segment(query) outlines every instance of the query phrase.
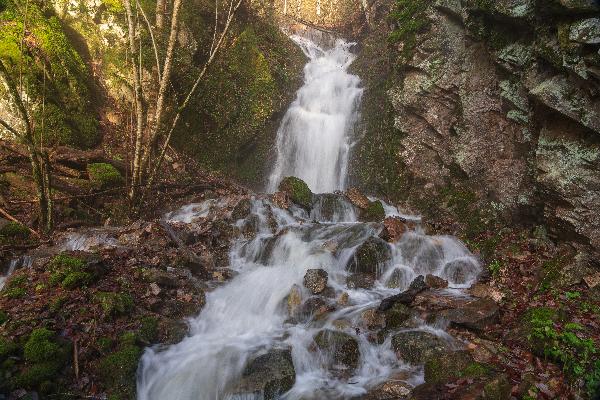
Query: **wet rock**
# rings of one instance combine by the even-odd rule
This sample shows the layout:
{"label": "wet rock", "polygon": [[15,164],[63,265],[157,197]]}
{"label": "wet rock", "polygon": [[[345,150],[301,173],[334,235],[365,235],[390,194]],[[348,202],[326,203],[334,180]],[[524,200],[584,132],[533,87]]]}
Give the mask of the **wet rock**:
{"label": "wet rock", "polygon": [[294,177],[285,177],[281,182],[279,186],[279,191],[286,193],[290,200],[296,204],[307,210],[311,207],[313,195],[308,186],[305,182],[298,178]]}
{"label": "wet rock", "polygon": [[456,296],[451,293],[445,293],[438,290],[427,290],[418,294],[413,301],[412,306],[423,310],[432,311],[439,311],[449,309],[459,308],[473,300],[464,296]]}
{"label": "wet rock", "polygon": [[399,358],[411,364],[417,365],[422,364],[429,358],[443,353],[448,350],[448,344],[442,339],[434,334],[422,331],[408,331],[395,334],[392,338],[392,347]]}
{"label": "wet rock", "polygon": [[378,200],[376,201],[370,202],[366,209],[362,210],[360,214],[360,220],[366,222],[379,222],[385,219],[385,211],[382,202]]}
{"label": "wet rock", "polygon": [[369,289],[373,287],[375,283],[375,278],[372,274],[358,273],[354,273],[347,277],[346,284],[349,289]]}
{"label": "wet rock", "polygon": [[441,311],[438,315],[448,320],[451,324],[473,330],[480,331],[498,322],[499,318],[499,307],[493,300],[486,298],[481,298],[473,301],[459,308]]}
{"label": "wet rock", "polygon": [[367,394],[361,397],[360,396],[360,400],[400,400],[407,399],[412,390],[412,386],[405,382],[400,380],[391,380],[378,386],[373,389]]}
{"label": "wet rock", "polygon": [[352,336],[346,333],[327,329],[321,331],[315,335],[314,340],[318,348],[322,351],[327,352],[330,357],[333,364],[332,367],[336,369],[347,369],[354,370],[358,365],[360,354],[357,340]]}
{"label": "wet rock", "polygon": [[276,192],[271,195],[271,200],[276,207],[287,210],[290,206],[290,202],[289,198],[286,193],[282,192]]}
{"label": "wet rock", "polygon": [[324,291],[327,285],[328,278],[328,274],[325,270],[321,269],[308,269],[304,277],[303,283],[305,287],[309,289],[313,294],[319,294]]}
{"label": "wet rock", "polygon": [[477,266],[472,260],[468,259],[458,259],[449,262],[445,264],[443,268],[442,275],[450,282],[454,284],[461,285],[467,284],[472,280],[476,278],[479,272],[479,268]]}
{"label": "wet rock", "polygon": [[342,220],[345,214],[351,213],[352,206],[344,196],[340,194],[328,193],[313,195],[314,200],[311,213],[311,218],[318,221],[337,221]]}
{"label": "wet rock", "polygon": [[288,296],[286,301],[288,313],[290,316],[294,316],[299,308],[302,302],[302,297],[301,288],[297,285],[293,285]]}
{"label": "wet rock", "polygon": [[346,267],[347,270],[357,273],[364,273],[377,275],[379,271],[379,267],[391,259],[391,251],[387,243],[379,238],[371,237],[358,247],[355,252],[353,257],[349,261]]}
{"label": "wet rock", "polygon": [[349,296],[347,292],[343,292],[338,298],[337,300],[337,304],[344,306],[348,305],[349,303]]}
{"label": "wet rock", "polygon": [[427,284],[425,282],[424,277],[421,275],[415,278],[407,290],[401,293],[387,298],[381,301],[379,308],[379,311],[385,311],[392,307],[394,304],[398,303],[407,305],[411,304],[417,295],[428,288]]}
{"label": "wet rock", "polygon": [[468,293],[474,297],[479,298],[488,298],[493,300],[496,302],[500,302],[505,296],[497,289],[489,285],[483,284],[476,284],[469,288]]}
{"label": "wet rock", "polygon": [[386,287],[391,288],[395,288],[406,287],[411,282],[410,280],[413,273],[404,268],[395,268],[386,282]]}
{"label": "wet rock", "polygon": [[600,44],[600,18],[589,18],[584,20],[578,21],[572,24],[570,28],[569,35],[569,39],[572,41],[584,44]]}
{"label": "wet rock", "polygon": [[168,272],[160,269],[153,268],[146,271],[144,275],[145,280],[151,283],[155,283],[160,286],[170,288],[176,288],[181,286],[181,283],[174,274]]}
{"label": "wet rock", "polygon": [[425,382],[430,383],[440,383],[464,377],[473,377],[472,375],[484,374],[486,369],[475,363],[468,351],[448,351],[437,354],[426,361],[424,365],[425,378]]}
{"label": "wet rock", "polygon": [[361,209],[365,209],[369,206],[370,200],[356,188],[349,188],[345,194],[353,205]]}
{"label": "wet rock", "polygon": [[369,309],[361,313],[361,324],[371,330],[384,327],[385,325],[385,319],[384,315],[380,313],[375,309]]}
{"label": "wet rock", "polygon": [[380,235],[380,237],[388,242],[394,243],[400,240],[404,234],[408,229],[407,223],[398,217],[386,217],[383,223],[384,228]]}
{"label": "wet rock", "polygon": [[231,392],[234,395],[261,396],[266,400],[273,400],[279,398],[279,396],[291,389],[295,383],[295,371],[290,350],[277,350],[273,349],[267,353],[257,357],[248,364],[243,373],[239,381]]}
{"label": "wet rock", "polygon": [[448,281],[444,280],[444,279],[437,276],[431,274],[427,274],[425,277],[425,282],[427,286],[433,289],[437,289],[446,288],[448,287]]}
{"label": "wet rock", "polygon": [[320,319],[326,315],[326,314],[335,310],[335,307],[327,301],[321,297],[317,296],[313,296],[306,300],[302,305],[296,314],[299,319],[303,321],[310,319]]}
{"label": "wet rock", "polygon": [[397,303],[383,313],[384,316],[385,326],[387,330],[408,327],[410,320],[415,318],[419,315],[415,310],[401,303]]}
{"label": "wet rock", "polygon": [[247,218],[251,213],[252,203],[250,199],[244,198],[239,201],[233,209],[231,215],[232,220],[235,221]]}

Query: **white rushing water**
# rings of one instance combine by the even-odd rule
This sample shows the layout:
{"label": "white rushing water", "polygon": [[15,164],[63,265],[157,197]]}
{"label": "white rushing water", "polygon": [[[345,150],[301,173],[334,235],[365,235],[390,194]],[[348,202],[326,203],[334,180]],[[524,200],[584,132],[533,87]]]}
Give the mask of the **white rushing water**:
{"label": "white rushing water", "polygon": [[293,40],[300,46],[309,59],[304,69],[304,84],[297,93],[297,97],[286,112],[277,134],[277,160],[273,171],[269,179],[268,192],[274,192],[282,178],[288,176],[295,176],[305,181],[314,193],[321,193],[344,189],[353,128],[355,123],[357,110],[363,90],[360,86],[360,78],[347,72],[355,57],[350,51],[354,44],[338,39],[332,48],[325,49],[310,40],[297,36],[292,36]]}
{"label": "white rushing water", "polygon": [[[294,386],[280,397],[287,400],[349,399],[364,394],[372,387],[393,377],[413,386],[423,382],[422,367],[403,364],[394,354],[389,338],[380,344],[365,325],[363,312],[377,308],[382,299],[405,289],[416,276],[430,273],[447,279],[453,288],[467,287],[475,280],[480,270],[478,262],[457,239],[447,236],[428,236],[418,227],[404,234],[399,242],[390,245],[378,239],[383,224],[358,222],[358,211],[344,196],[332,194],[315,195],[311,213],[292,205],[289,210],[279,209],[266,198],[253,198],[250,216],[230,223],[240,226],[242,232],[254,231],[232,244],[229,267],[237,272],[234,278],[207,294],[206,305],[199,315],[189,320],[190,334],[176,345],[148,348],[141,359],[138,371],[138,400],[172,400],[263,399],[263,393],[244,393],[236,384],[249,361],[272,349],[290,349],[296,376]],[[344,187],[351,131],[361,91],[358,78],[346,72],[353,58],[348,43],[339,40],[331,50],[324,50],[312,42],[295,37],[310,59],[305,69],[305,83],[283,120],[278,136],[278,161],[270,180],[270,190],[274,190],[283,177],[291,175],[304,179],[314,192],[330,192]],[[389,257],[375,266],[378,272],[374,286],[368,289],[348,288],[349,263],[358,247],[367,240],[379,240],[389,253]],[[320,298],[335,309],[319,319],[309,312],[289,313],[287,300],[292,290],[300,291],[302,300],[315,299],[302,282],[307,270],[321,268],[328,272],[328,295]],[[357,368],[348,370],[331,364],[331,354],[315,349],[313,337],[323,329],[343,331],[358,342],[360,357]],[[188,205],[164,217],[171,223],[192,223],[199,218],[210,217],[211,210],[225,206],[212,200],[201,204]],[[448,339],[444,332],[417,320],[412,329],[422,329]],[[387,215],[401,215],[396,208],[385,204]],[[338,301],[347,294],[347,301]]]}

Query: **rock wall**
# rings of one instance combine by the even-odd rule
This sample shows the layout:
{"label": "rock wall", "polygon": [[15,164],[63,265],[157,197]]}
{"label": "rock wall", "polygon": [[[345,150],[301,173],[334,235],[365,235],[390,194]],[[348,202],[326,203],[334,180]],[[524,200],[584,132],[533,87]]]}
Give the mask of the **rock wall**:
{"label": "rock wall", "polygon": [[427,213],[447,212],[465,220],[474,234],[499,222],[544,225],[555,238],[568,240],[593,252],[600,252],[600,33],[599,4],[591,0],[536,1],[532,0],[398,0],[373,2],[367,6],[368,31],[362,39],[362,49],[355,66],[366,86],[360,130],[361,139],[355,149],[353,182]]}

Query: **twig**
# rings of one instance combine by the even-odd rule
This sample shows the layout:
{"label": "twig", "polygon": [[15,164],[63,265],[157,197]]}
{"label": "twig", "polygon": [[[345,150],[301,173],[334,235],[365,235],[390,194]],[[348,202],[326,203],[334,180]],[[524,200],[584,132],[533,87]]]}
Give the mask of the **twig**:
{"label": "twig", "polygon": [[78,342],[76,338],[75,338],[73,342],[73,346],[74,364],[74,368],[75,376],[76,380],[79,380],[79,369],[78,350]]}

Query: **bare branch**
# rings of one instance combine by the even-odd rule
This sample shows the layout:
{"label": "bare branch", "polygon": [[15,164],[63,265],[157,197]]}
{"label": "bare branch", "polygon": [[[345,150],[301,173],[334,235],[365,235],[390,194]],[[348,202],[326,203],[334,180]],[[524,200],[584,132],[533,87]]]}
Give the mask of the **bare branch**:
{"label": "bare branch", "polygon": [[158,80],[161,81],[161,69],[157,47],[156,41],[154,35],[152,27],[147,16],[138,0],[136,0],[136,4],[142,15],[147,25],[147,28],[149,32],[155,56],[156,65],[157,69]]}
{"label": "bare branch", "polygon": [[0,118],[0,125],[2,125],[2,126],[16,137],[20,139],[22,138],[22,136],[18,131],[5,121],[4,120]]}

